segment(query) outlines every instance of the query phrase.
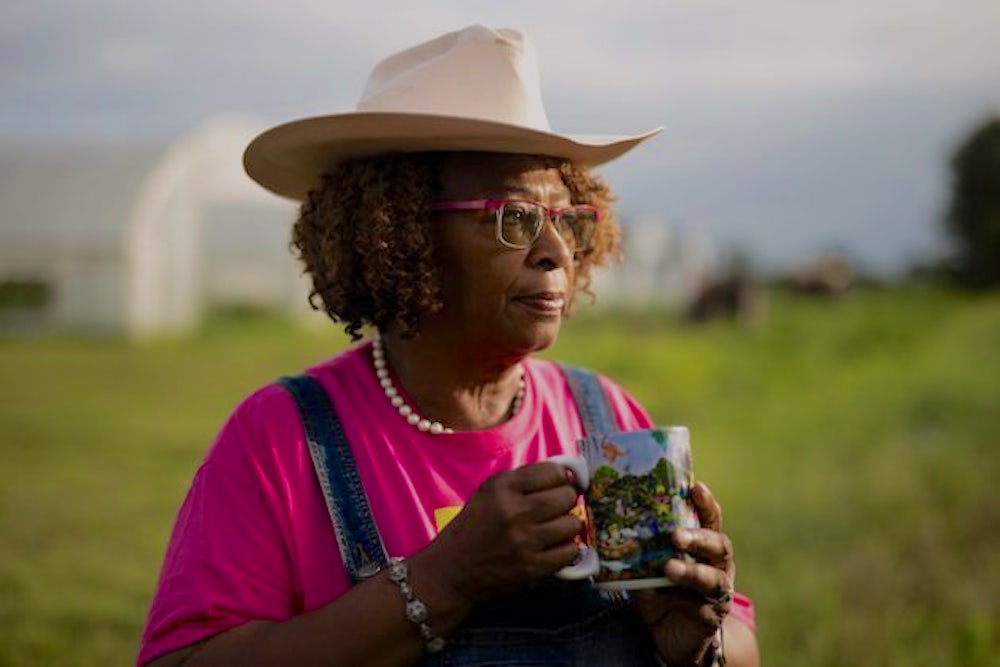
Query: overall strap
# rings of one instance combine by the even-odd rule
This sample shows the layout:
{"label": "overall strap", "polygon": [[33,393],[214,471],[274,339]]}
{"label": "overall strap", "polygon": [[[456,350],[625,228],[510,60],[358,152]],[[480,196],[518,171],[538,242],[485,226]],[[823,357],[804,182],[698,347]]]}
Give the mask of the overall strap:
{"label": "overall strap", "polygon": [[358,470],[340,421],[325,390],[315,378],[304,375],[295,377],[282,377],[277,382],[291,394],[296,403],[317,477],[328,508],[345,568],[354,585],[377,573],[387,563],[387,556],[359,476]]}
{"label": "overall strap", "polygon": [[[609,399],[596,373],[582,368],[564,364],[558,364],[566,379],[579,412],[584,429],[584,438],[581,442],[581,448],[584,441],[597,438],[602,434],[613,433],[619,430]],[[622,591],[602,591],[601,594],[613,607],[622,608],[629,604],[630,594],[626,589]]]}
{"label": "overall strap", "polygon": [[570,365],[558,364],[566,378],[583,423],[585,436],[615,432],[619,430],[609,401],[597,375],[591,371]]}

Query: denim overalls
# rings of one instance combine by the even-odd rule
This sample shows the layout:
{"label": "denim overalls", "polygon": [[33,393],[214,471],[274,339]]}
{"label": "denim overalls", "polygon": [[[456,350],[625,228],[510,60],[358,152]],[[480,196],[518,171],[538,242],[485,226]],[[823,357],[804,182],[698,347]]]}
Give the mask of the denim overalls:
{"label": "denim overalls", "polygon": [[[656,665],[649,633],[621,598],[615,598],[593,586],[589,580],[572,581],[550,578],[528,591],[480,604],[447,639],[445,651],[425,657],[422,664],[430,666],[533,665],[597,666],[602,665]],[[343,430],[325,391],[313,377],[301,376],[279,380],[296,401],[318,478],[326,500],[346,570],[355,585],[373,575],[389,562],[379,535]],[[588,434],[616,429],[613,413],[595,374],[580,369],[562,366]]]}

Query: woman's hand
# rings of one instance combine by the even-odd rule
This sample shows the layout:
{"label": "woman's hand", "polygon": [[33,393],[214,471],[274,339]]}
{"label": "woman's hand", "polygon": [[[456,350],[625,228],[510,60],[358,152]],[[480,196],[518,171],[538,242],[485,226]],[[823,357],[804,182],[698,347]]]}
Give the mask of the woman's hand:
{"label": "woman's hand", "polygon": [[569,512],[575,507],[579,493],[565,469],[557,464],[542,462],[492,476],[482,484],[463,509],[426,549],[438,565],[437,571],[445,584],[471,604],[489,598],[523,589],[544,579],[575,560],[579,551],[573,539],[582,531],[582,521]]}
{"label": "woman's hand", "polygon": [[664,574],[678,586],[650,591],[636,591],[633,596],[634,606],[642,620],[649,626],[660,656],[669,664],[695,664],[709,647],[716,632],[730,611],[735,575],[735,567],[731,542],[721,531],[722,523],[721,507],[705,484],[698,481],[691,490],[702,528],[690,530],[681,528],[673,534],[673,543],[677,549],[693,557],[696,563],[672,558],[666,565]]}

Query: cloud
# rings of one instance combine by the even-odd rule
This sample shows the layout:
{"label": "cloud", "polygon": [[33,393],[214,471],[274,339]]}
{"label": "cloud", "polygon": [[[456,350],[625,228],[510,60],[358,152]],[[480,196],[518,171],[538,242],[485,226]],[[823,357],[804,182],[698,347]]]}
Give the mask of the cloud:
{"label": "cloud", "polygon": [[151,78],[160,73],[165,65],[163,55],[152,41],[134,36],[124,36],[107,40],[99,45],[97,57],[100,69],[113,79],[138,81]]}
{"label": "cloud", "polygon": [[749,237],[765,249],[838,238],[885,258],[906,245],[930,244],[944,181],[942,164],[947,148],[976,117],[1000,106],[1000,4],[993,0],[843,0],[837,3],[767,0],[739,4],[728,0],[619,1],[439,0],[424,3],[237,0],[174,0],[169,3],[131,3],[113,0],[66,3],[61,0],[13,1],[0,5],[0,139],[32,138],[53,141],[177,136],[216,114],[234,112],[283,119],[352,109],[371,66],[385,55],[438,33],[473,23],[522,27],[533,37],[539,54],[549,115],[557,129],[581,132],[631,132],[665,124],[666,133],[608,170],[630,211],[659,213],[705,227],[721,238]]}

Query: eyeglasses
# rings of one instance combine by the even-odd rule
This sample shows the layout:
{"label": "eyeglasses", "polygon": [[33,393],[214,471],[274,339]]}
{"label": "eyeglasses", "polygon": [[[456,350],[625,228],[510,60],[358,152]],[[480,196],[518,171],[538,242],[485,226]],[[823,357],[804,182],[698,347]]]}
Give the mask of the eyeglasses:
{"label": "eyeglasses", "polygon": [[440,202],[432,206],[432,210],[445,211],[482,210],[495,212],[497,242],[511,249],[523,249],[531,247],[539,238],[547,220],[551,220],[557,231],[573,252],[580,252],[590,248],[596,228],[602,217],[599,208],[587,205],[577,205],[559,208],[551,208],[533,201],[512,199],[480,199]]}

